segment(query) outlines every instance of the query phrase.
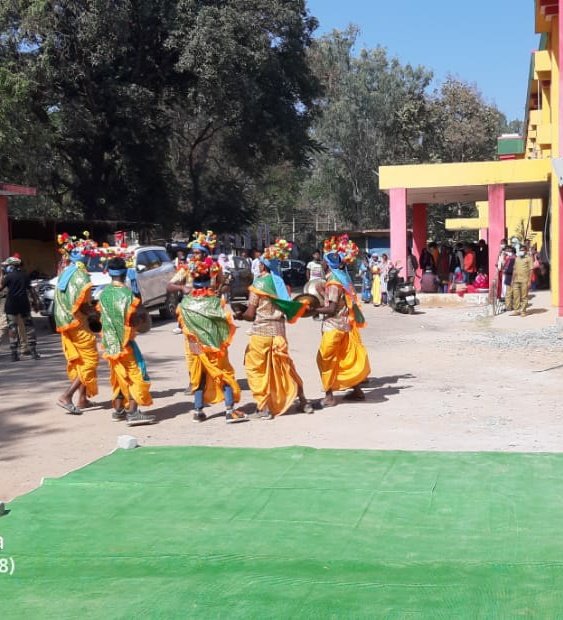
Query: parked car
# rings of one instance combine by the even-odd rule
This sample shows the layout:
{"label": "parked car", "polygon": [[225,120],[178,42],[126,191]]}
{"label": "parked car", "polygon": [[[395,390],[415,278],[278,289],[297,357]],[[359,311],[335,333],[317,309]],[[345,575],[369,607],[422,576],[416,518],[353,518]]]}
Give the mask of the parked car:
{"label": "parked car", "polygon": [[282,260],[280,265],[281,269],[281,273],[285,283],[292,287],[297,287],[304,286],[307,280],[306,269],[306,264],[304,261],[293,259],[286,260]]}
{"label": "parked car", "polygon": [[[166,291],[167,285],[174,273],[175,266],[163,246],[141,246],[134,249],[134,256],[135,264],[128,276],[127,283],[140,298],[143,304],[149,311],[158,310],[162,318],[169,319],[174,318],[179,299],[177,295]],[[94,300],[98,299],[103,289],[111,282],[111,278],[104,270],[104,266],[99,257],[89,257],[84,261],[93,285],[92,296]],[[55,331],[54,311],[54,293],[58,278],[53,278],[47,283],[42,285],[41,292],[43,307],[41,314],[48,317],[51,327]]]}

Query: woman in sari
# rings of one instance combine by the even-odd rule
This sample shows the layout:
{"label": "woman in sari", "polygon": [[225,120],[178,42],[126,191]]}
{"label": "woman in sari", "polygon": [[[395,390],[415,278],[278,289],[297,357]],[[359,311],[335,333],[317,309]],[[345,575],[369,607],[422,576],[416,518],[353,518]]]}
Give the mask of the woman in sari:
{"label": "woman in sari", "polygon": [[387,305],[388,290],[387,287],[388,273],[392,266],[392,264],[387,255],[388,254],[382,254],[382,258],[380,264],[380,279],[381,283],[380,287],[381,291],[381,304]]}
{"label": "woman in sari", "polygon": [[373,279],[369,262],[369,258],[365,256],[359,268],[359,275],[361,276],[362,286],[362,292],[361,294],[362,302],[366,303],[370,303],[372,298],[371,293],[372,283]]}
{"label": "woman in sari", "polygon": [[372,286],[371,293],[372,301],[373,305],[377,307],[381,305],[382,300],[381,281],[381,270],[377,254],[373,254],[370,263],[371,267],[372,281]]}

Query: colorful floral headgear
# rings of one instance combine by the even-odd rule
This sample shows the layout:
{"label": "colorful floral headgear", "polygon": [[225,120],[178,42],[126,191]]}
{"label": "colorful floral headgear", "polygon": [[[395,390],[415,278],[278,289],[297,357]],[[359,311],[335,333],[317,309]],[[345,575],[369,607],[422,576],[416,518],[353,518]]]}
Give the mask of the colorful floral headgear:
{"label": "colorful floral headgear", "polygon": [[66,259],[75,262],[90,256],[100,256],[99,252],[98,244],[89,238],[90,236],[88,231],[83,231],[83,238],[77,238],[76,236],[72,236],[65,232],[58,235],[57,240],[59,247],[59,253]]}
{"label": "colorful floral headgear", "polygon": [[105,246],[107,247],[98,248],[98,254],[101,263],[105,264],[113,258],[122,258],[125,262],[127,269],[131,268],[135,266],[135,256],[134,251],[121,247],[113,248]]}
{"label": "colorful floral headgear", "polygon": [[339,236],[333,236],[325,240],[323,246],[325,260],[330,259],[326,262],[334,262],[338,258],[340,263],[349,264],[353,264],[355,261],[359,253],[359,248],[354,242],[349,239],[348,235],[344,234]]}
{"label": "colorful floral headgear", "polygon": [[106,242],[100,246],[91,239],[88,231],[84,231],[82,238],[71,236],[67,233],[62,233],[57,236],[57,241],[59,245],[59,252],[63,258],[73,262],[78,262],[88,258],[95,257],[99,258],[101,263],[106,263],[111,259],[117,257],[123,258],[128,268],[134,267],[134,252],[125,247],[111,248]]}
{"label": "colorful floral headgear", "polygon": [[210,229],[205,233],[197,231],[193,234],[194,240],[188,244],[188,247],[193,250],[198,250],[205,253],[210,254],[215,247],[217,242],[217,236]]}
{"label": "colorful floral headgear", "polygon": [[291,242],[289,242],[284,239],[277,239],[275,243],[266,248],[262,256],[266,260],[286,260],[290,257],[293,246]]}

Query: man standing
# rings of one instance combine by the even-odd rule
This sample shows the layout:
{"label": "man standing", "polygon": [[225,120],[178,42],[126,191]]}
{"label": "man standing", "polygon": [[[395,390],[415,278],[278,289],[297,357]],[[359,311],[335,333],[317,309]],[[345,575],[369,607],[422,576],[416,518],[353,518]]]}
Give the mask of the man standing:
{"label": "man standing", "polygon": [[252,260],[248,255],[247,251],[245,249],[241,250],[240,256],[244,261],[250,270],[252,267]]}
{"label": "man standing", "polygon": [[306,269],[306,273],[307,281],[314,279],[322,279],[324,275],[320,252],[318,250],[313,253],[311,261],[307,264]]}
{"label": "man standing", "polygon": [[[54,304],[54,317],[57,329],[61,336],[63,352],[67,362],[67,374],[71,385],[58,397],[57,404],[71,415],[81,415],[83,409],[93,404],[87,399],[98,394],[97,378],[98,354],[95,335],[89,330],[86,317],[94,312],[91,303],[91,292],[92,286],[90,277],[82,261],[84,260],[83,248],[78,245],[67,254],[71,263],[60,275],[55,289]],[[73,396],[78,391],[78,405],[73,404]]]}
{"label": "man standing", "polygon": [[105,350],[104,357],[108,360],[110,371],[110,381],[113,391],[112,395],[114,410],[111,418],[115,421],[125,420],[129,426],[155,423],[155,416],[142,413],[137,405],[149,406],[153,402],[149,391],[150,387],[145,361],[135,340],[136,333],[150,320],[148,313],[141,305],[139,299],[135,298],[131,290],[125,286],[127,268],[124,258],[116,257],[108,261],[108,272],[113,281],[103,289],[99,300],[102,328],[102,344]]}
{"label": "man standing", "polygon": [[526,246],[522,245],[517,252],[517,256],[514,262],[512,277],[512,296],[514,313],[513,311],[510,316],[522,315],[523,317],[527,315],[528,293],[533,270],[533,262],[527,251]]}
{"label": "man standing", "polygon": [[306,400],[302,381],[289,354],[285,328],[286,318],[293,324],[306,311],[307,306],[292,300],[280,274],[280,261],[288,258],[291,246],[283,240],[266,249],[260,260],[260,275],[251,286],[247,312],[238,313],[235,318],[252,322],[250,340],[245,353],[245,366],[249,386],[257,405],[257,416],[270,420],[286,412],[297,397],[299,400],[299,412],[314,413],[313,406]]}
{"label": "man standing", "polygon": [[252,257],[251,270],[254,281],[261,275],[260,260],[261,253],[256,248],[252,250]]}
{"label": "man standing", "polygon": [[208,256],[216,243],[215,235],[209,230],[207,234],[195,233],[196,240],[189,245],[192,251],[192,260],[174,276],[166,289],[170,292],[182,292],[183,296],[177,311],[180,326],[185,337],[185,352],[194,402],[193,422],[202,422],[207,419],[203,409],[206,404],[214,404],[224,400],[226,411],[226,420],[228,424],[245,420],[247,415],[235,408],[235,403],[239,401],[241,392],[228,357],[228,348],[234,334],[235,328],[230,314],[225,311],[225,304],[220,301],[219,292],[221,285],[221,267]]}
{"label": "man standing", "polygon": [[515,255],[514,248],[510,247],[505,248],[504,254],[505,258],[503,266],[500,272],[501,276],[503,279],[503,287],[506,311],[511,311],[513,309],[512,279],[515,260]]}
{"label": "man standing", "polygon": [[8,292],[5,303],[5,312],[7,321],[12,361],[20,361],[19,348],[18,319],[23,321],[27,335],[27,339],[32,358],[38,360],[40,356],[36,349],[36,336],[31,315],[31,306],[29,298],[32,294],[34,309],[38,309],[38,303],[31,285],[30,277],[22,268],[21,258],[16,257],[9,257],[2,265],[2,274],[0,278],[0,291],[7,288]]}
{"label": "man standing", "polygon": [[370,366],[366,350],[361,340],[358,328],[364,326],[365,321],[356,303],[356,297],[352,281],[346,270],[346,265],[354,262],[359,248],[344,235],[325,240],[325,262],[330,272],[326,285],[326,303],[324,307],[317,309],[317,313],[323,315],[322,338],[317,357],[317,362],[325,394],[322,406],[329,407],[337,405],[333,391],[351,389],[351,393],[346,394],[345,399],[355,401],[365,401],[365,396],[360,386],[369,376]]}

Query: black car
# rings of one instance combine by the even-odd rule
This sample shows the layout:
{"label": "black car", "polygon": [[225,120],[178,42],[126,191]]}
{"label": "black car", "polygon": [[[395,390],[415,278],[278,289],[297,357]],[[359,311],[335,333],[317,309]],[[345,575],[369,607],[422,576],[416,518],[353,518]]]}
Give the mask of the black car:
{"label": "black car", "polygon": [[303,287],[307,280],[306,271],[306,263],[300,260],[293,259],[281,260],[281,273],[285,283],[292,287]]}

